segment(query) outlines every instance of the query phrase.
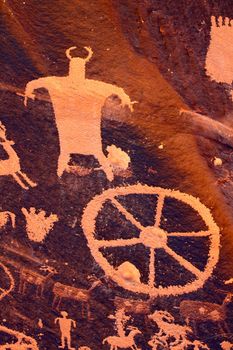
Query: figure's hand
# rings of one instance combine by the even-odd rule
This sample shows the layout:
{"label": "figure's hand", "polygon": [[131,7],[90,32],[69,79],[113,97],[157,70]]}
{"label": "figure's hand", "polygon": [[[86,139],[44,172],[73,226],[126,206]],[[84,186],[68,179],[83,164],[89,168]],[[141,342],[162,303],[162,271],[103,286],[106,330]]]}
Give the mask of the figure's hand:
{"label": "figure's hand", "polygon": [[35,100],[35,96],[36,97],[34,93],[32,92],[27,92],[27,90],[25,91],[24,100],[24,104],[26,108],[28,101],[29,98],[33,100]]}
{"label": "figure's hand", "polygon": [[132,113],[134,109],[133,105],[139,102],[137,101],[131,101],[128,97],[126,98],[121,99],[122,102],[121,103],[123,107],[127,106],[130,110]]}

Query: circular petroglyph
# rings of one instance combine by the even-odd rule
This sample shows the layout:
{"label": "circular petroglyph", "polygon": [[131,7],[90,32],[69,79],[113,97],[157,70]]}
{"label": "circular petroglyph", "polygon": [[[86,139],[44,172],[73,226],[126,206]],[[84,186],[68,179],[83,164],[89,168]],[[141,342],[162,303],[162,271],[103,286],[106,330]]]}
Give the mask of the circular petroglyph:
{"label": "circular petroglyph", "polygon": [[[108,276],[120,286],[135,293],[143,293],[154,297],[165,295],[178,295],[194,291],[202,287],[205,282],[211,275],[219,257],[219,250],[220,240],[219,229],[214,221],[210,211],[199,199],[187,194],[178,191],[156,187],[152,187],[140,184],[109,189],[94,197],[88,204],[84,212],[82,219],[82,227],[88,241],[88,245],[94,258]],[[149,251],[149,270],[147,284],[137,280],[130,282],[123,277],[120,269],[112,265],[111,261],[103,255],[103,249],[110,248],[130,247],[137,245],[144,245]],[[170,197],[176,201],[178,206],[182,202],[191,207],[197,215],[201,218],[207,229],[196,232],[167,232],[160,227],[166,197]],[[109,201],[121,214],[130,223],[139,231],[139,235],[131,238],[103,239],[97,236],[97,227],[96,223],[99,213],[104,210],[104,204]],[[194,277],[186,283],[172,285],[169,279],[166,286],[162,286],[156,283],[156,253],[159,249],[165,251],[177,263]],[[195,264],[173,250],[170,246],[168,240],[171,237],[176,240],[183,236],[186,240],[200,239],[204,236],[208,241],[208,254],[207,261],[203,269],[196,267]],[[125,196],[134,195],[156,195],[157,200],[153,226],[143,226],[141,222],[128,210],[121,203],[119,199]]]}

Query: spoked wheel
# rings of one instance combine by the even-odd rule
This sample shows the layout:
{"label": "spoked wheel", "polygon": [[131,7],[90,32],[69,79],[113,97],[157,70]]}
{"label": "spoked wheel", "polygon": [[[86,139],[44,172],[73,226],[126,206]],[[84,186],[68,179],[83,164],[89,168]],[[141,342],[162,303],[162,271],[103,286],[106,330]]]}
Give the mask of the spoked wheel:
{"label": "spoked wheel", "polygon": [[[160,296],[178,295],[194,291],[202,287],[204,283],[211,275],[219,257],[219,250],[220,240],[219,229],[214,221],[209,209],[196,198],[190,195],[174,190],[166,189],[139,184],[129,186],[109,189],[96,196],[90,201],[85,209],[82,219],[82,227],[85,235],[88,241],[88,245],[94,258],[107,275],[120,286],[133,292],[140,293],[155,297]],[[128,283],[117,270],[100,251],[106,248],[117,247],[130,247],[137,245],[144,245],[149,251],[149,270],[147,283]],[[196,232],[168,232],[161,228],[161,219],[166,197],[170,197],[177,202],[177,205],[182,202],[191,207],[201,218],[208,229]],[[123,216],[128,221],[140,232],[139,237],[134,237],[127,239],[104,239],[96,238],[97,234],[96,220],[100,212],[104,210],[105,203],[110,202]],[[188,271],[194,277],[185,284],[170,285],[170,281],[164,286],[156,284],[156,252],[162,249],[184,269]],[[193,239],[197,240],[204,236],[208,241],[208,254],[207,261],[203,269],[198,268],[181,254],[177,254],[169,245],[169,238],[177,239],[184,237],[191,242]],[[156,195],[157,203],[154,218],[154,224],[151,226],[143,226],[139,220],[121,204],[120,199],[121,197],[132,195]],[[200,256],[199,253],[197,260]]]}

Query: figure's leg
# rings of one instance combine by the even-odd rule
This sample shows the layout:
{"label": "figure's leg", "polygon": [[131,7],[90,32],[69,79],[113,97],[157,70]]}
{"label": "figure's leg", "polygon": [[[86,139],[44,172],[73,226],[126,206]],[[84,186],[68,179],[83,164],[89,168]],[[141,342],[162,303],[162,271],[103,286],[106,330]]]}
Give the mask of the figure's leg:
{"label": "figure's leg", "polygon": [[65,337],[62,333],[61,338],[61,346],[59,346],[59,348],[63,348],[64,350],[65,346]]}
{"label": "figure's leg", "polygon": [[58,164],[57,173],[58,177],[61,177],[66,168],[67,168],[70,157],[70,154],[67,152],[63,150],[61,150],[60,155],[58,160]]}
{"label": "figure's leg", "polygon": [[101,153],[95,154],[95,155],[99,162],[101,167],[105,173],[108,180],[111,181],[114,179],[114,176],[112,167],[106,156],[105,156],[102,151]]}
{"label": "figure's leg", "polygon": [[16,173],[13,173],[12,175],[15,180],[23,189],[28,190],[29,188],[24,184]]}
{"label": "figure's leg", "polygon": [[67,346],[69,350],[75,350],[75,348],[71,346],[71,335],[70,334],[66,336]]}
{"label": "figure's leg", "polygon": [[18,174],[20,174],[22,178],[23,178],[26,183],[32,187],[35,187],[37,184],[33,182],[33,181],[29,179],[27,175],[20,170],[19,172],[18,170]]}

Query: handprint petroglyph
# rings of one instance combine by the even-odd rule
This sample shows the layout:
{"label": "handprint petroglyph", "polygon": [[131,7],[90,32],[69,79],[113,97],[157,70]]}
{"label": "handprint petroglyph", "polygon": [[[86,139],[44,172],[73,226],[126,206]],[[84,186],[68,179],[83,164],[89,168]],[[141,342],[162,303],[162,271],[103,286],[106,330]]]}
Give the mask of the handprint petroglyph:
{"label": "handprint petroglyph", "polygon": [[[207,73],[211,78],[217,82],[221,83],[225,83],[229,85],[229,86],[232,91],[233,71],[233,48],[232,44],[233,36],[233,28],[231,25],[231,19],[227,18],[222,19],[222,17],[216,18],[213,15],[211,18],[211,28],[210,37],[211,39],[206,58],[206,67]],[[233,95],[231,90],[231,94],[233,98]]]}
{"label": "handprint petroglyph", "polygon": [[26,208],[22,208],[21,210],[25,217],[26,221],[26,228],[27,234],[29,239],[36,242],[42,242],[45,238],[54,225],[54,223],[58,221],[58,218],[56,214],[51,214],[48,216],[46,216],[46,212],[43,210],[39,210],[38,213],[34,207],[33,207],[28,210]]}

